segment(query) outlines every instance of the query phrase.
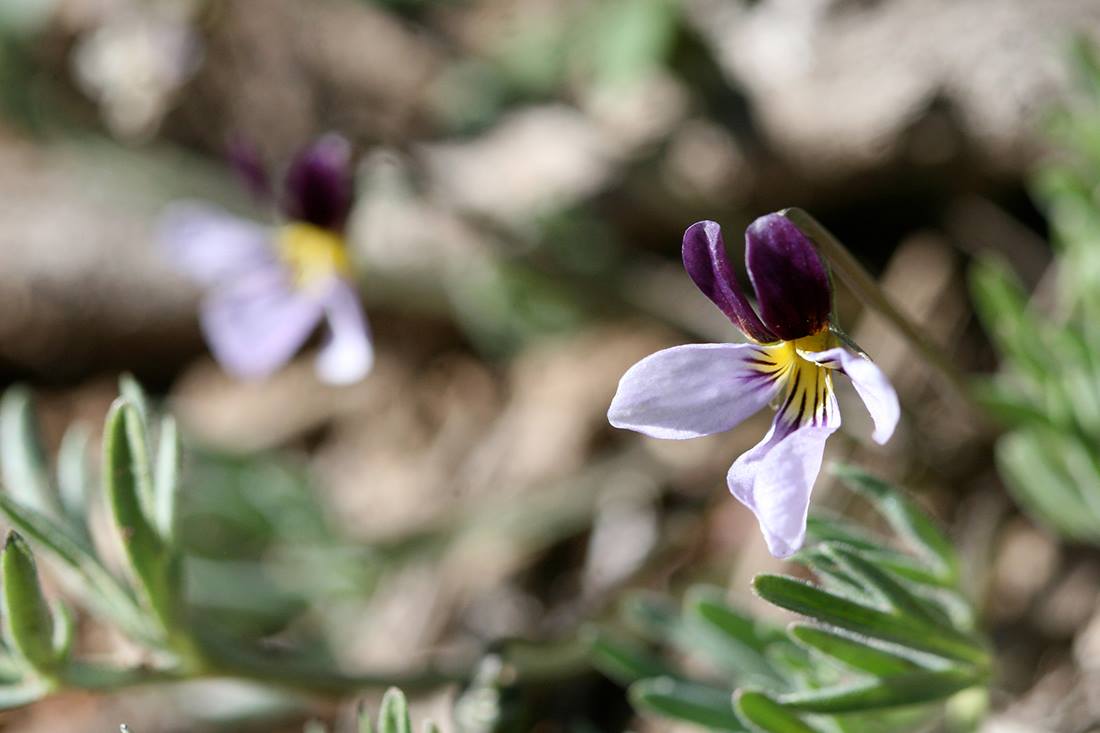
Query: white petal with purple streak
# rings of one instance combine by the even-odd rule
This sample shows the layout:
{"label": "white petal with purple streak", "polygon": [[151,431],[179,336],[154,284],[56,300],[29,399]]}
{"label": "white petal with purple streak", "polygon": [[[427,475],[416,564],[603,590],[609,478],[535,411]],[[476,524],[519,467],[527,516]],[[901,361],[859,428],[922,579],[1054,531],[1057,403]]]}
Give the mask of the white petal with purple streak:
{"label": "white petal with purple streak", "polygon": [[752,344],[693,344],[670,348],[650,355],[633,366],[622,377],[608,413],[608,419],[613,426],[637,431],[652,437],[668,439],[687,439],[729,430],[768,404],[777,391],[778,382],[752,362],[761,356],[760,348]]}
{"label": "white petal with purple streak", "polygon": [[849,377],[876,425],[872,437],[878,444],[884,444],[890,439],[900,418],[900,407],[896,392],[883,372],[870,359],[841,347],[819,352],[799,352],[803,358],[837,370]]}

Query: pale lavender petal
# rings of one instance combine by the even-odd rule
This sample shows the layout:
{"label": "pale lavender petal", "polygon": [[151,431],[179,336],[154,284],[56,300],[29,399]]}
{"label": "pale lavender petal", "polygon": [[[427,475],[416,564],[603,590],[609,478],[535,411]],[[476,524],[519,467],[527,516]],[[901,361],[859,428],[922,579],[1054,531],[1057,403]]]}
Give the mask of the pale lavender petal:
{"label": "pale lavender petal", "polygon": [[363,379],[371,370],[374,360],[374,352],[368,323],[359,298],[351,284],[344,279],[334,278],[333,283],[323,302],[329,333],[316,362],[317,373],[322,380],[331,384],[349,384]]}
{"label": "pale lavender petal", "polygon": [[729,430],[768,404],[778,389],[777,382],[752,363],[761,356],[760,348],[752,344],[693,344],[675,347],[652,354],[631,367],[622,377],[608,413],[608,418],[612,426],[634,430],[653,437],[668,439],[687,439]]}
{"label": "pale lavender petal", "polygon": [[900,408],[897,394],[885,374],[870,359],[841,347],[819,352],[798,352],[806,359],[837,370],[847,375],[864,403],[874,422],[875,428],[872,437],[878,444],[884,444],[890,439],[900,418]]}
{"label": "pale lavender petal", "polygon": [[214,291],[201,306],[201,323],[212,352],[224,369],[240,378],[262,378],[276,371],[287,362],[308,338],[323,317],[323,306],[317,298],[296,291],[290,287],[285,273],[275,269],[266,269],[252,274],[227,287]]}
{"label": "pale lavender petal", "polygon": [[258,224],[235,216],[214,206],[197,203],[178,203],[169,207],[161,217],[158,228],[158,240],[170,262],[202,285],[212,285],[237,278],[258,269],[276,265],[276,255],[272,246],[270,230]]}
{"label": "pale lavender petal", "polygon": [[794,428],[777,420],[772,429],[759,444],[738,458],[731,467],[727,477],[727,483],[732,494],[752,511],[756,517],[770,553],[778,558],[786,557],[797,551],[803,544],[811,492],[821,467],[826,439],[840,426],[839,413],[826,425]]}

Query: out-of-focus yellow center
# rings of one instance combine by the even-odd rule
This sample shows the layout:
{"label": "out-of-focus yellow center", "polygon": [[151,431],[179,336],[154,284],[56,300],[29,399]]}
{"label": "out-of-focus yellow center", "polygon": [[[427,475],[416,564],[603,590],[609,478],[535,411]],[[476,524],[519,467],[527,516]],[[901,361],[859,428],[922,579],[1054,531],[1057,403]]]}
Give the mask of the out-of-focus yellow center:
{"label": "out-of-focus yellow center", "polygon": [[277,238],[277,245],[280,257],[293,274],[294,284],[299,287],[308,287],[333,275],[347,277],[353,273],[344,238],[336,233],[307,223],[295,222],[281,226]]}

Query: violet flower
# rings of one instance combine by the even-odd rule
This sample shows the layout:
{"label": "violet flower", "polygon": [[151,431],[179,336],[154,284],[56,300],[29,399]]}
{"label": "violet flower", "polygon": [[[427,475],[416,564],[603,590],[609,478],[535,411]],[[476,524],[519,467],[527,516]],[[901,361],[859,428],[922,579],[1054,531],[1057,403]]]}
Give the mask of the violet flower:
{"label": "violet flower", "polygon": [[803,544],[811,490],[821,467],[825,441],[842,424],[832,382],[834,372],[848,376],[874,420],[873,439],[882,445],[891,437],[900,416],[897,395],[882,371],[864,355],[847,347],[830,324],[831,290],[827,271],[811,242],[787,218],[775,213],[758,218],[746,231],[746,263],[759,308],[759,314],[750,306],[734,277],[717,222],[698,222],[685,231],[682,250],[685,269],[698,287],[748,338],[750,343],[682,345],[658,352],[636,363],[623,375],[607,416],[612,425],[663,439],[687,439],[729,430],[770,403],[776,410],[771,429],[761,442],[735,460],[726,477],[730,492],[755,514],[771,554],[786,558]]}
{"label": "violet flower", "polygon": [[[350,144],[342,137],[328,134],[301,151],[289,166],[279,207],[286,221],[274,228],[239,218],[207,204],[181,203],[173,205],[162,219],[159,240],[172,262],[208,290],[201,306],[200,323],[214,356],[227,371],[240,378],[253,379],[268,376],[287,363],[323,321],[328,331],[315,365],[321,380],[340,385],[364,378],[373,364],[373,352],[368,325],[357,294],[344,236],[345,223],[353,201]],[[234,149],[233,162],[255,195],[270,195],[272,189],[262,167],[246,148]]]}

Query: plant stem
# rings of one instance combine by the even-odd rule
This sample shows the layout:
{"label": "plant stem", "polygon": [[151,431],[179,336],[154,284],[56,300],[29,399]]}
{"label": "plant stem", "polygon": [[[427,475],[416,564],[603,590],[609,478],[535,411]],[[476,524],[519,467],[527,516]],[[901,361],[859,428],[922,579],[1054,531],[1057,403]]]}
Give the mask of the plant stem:
{"label": "plant stem", "polygon": [[797,207],[783,209],[780,214],[788,219],[807,236],[852,292],[868,307],[876,311],[888,320],[916,350],[946,381],[976,415],[984,416],[984,411],[971,393],[966,379],[940,347],[916,324],[899,309],[879,286],[877,282],[837,238],[807,212]]}

